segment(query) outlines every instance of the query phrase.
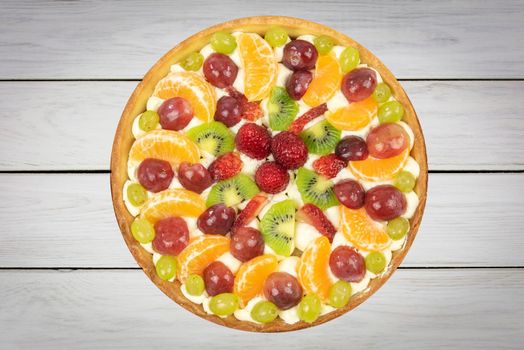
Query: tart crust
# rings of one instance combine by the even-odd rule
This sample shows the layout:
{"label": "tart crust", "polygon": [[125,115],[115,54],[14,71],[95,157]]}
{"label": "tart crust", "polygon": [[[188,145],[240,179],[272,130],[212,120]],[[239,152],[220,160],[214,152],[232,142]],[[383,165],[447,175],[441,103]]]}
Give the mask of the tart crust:
{"label": "tart crust", "polygon": [[[115,136],[111,156],[111,174],[110,178],[112,198],[116,218],[125,241],[136,261],[151,280],[168,296],[184,308],[201,317],[217,324],[240,330],[259,332],[279,332],[292,331],[317,325],[335,318],[355,308],[371,296],[389,279],[403,260],[414,240],[420,225],[426,201],[428,172],[425,142],[419,121],[412,105],[404,90],[394,76],[377,57],[364,47],[345,35],[326,26],[299,18],[276,16],[257,16],[232,20],[208,28],[183,41],[160,58],[147,73],[131,95],[121,116]],[[163,281],[157,276],[151,256],[132,236],[130,228],[133,218],[128,212],[123,201],[123,186],[127,178],[127,157],[134,139],[131,129],[134,117],[145,110],[148,98],[152,95],[155,86],[159,80],[168,74],[171,65],[194,51],[198,51],[209,42],[210,36],[217,31],[239,31],[263,33],[271,27],[277,25],[286,29],[291,37],[295,37],[306,34],[319,35],[327,35],[333,38],[338,45],[358,47],[362,64],[366,63],[378,71],[384,80],[390,87],[394,96],[405,108],[404,120],[411,128],[415,136],[414,146],[410,154],[420,165],[420,175],[414,190],[419,198],[419,204],[414,215],[410,220],[410,230],[403,248],[394,252],[389,266],[385,273],[371,281],[365,290],[352,296],[348,305],[321,316],[311,324],[302,321],[289,325],[279,318],[268,324],[259,324],[237,320],[233,315],[225,318],[207,314],[201,306],[190,301],[182,295],[179,281],[171,282]]]}

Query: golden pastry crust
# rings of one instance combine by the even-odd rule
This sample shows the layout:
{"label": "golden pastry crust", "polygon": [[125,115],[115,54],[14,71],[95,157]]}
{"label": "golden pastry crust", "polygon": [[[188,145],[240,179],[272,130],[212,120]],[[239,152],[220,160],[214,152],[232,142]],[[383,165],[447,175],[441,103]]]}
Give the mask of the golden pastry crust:
{"label": "golden pastry crust", "polygon": [[[152,281],[168,296],[186,309],[201,317],[218,324],[241,330],[257,332],[282,332],[296,330],[317,325],[335,318],[355,308],[373,294],[386,282],[403,260],[414,240],[421,222],[427,195],[427,158],[424,137],[417,116],[411,103],[404,90],[391,72],[367,49],[345,35],[323,25],[298,18],[275,16],[258,16],[233,20],[210,27],[188,38],[165,54],[147,73],[131,95],[119,122],[114,141],[111,158],[111,174],[110,179],[113,204],[117,220],[126,244],[137,262]],[[179,281],[171,282],[162,281],[157,275],[151,256],[131,235],[130,226],[133,218],[128,212],[123,201],[122,189],[127,177],[127,157],[134,139],[131,129],[134,118],[146,109],[147,100],[152,94],[155,86],[159,80],[168,74],[171,65],[194,51],[198,51],[209,42],[209,38],[214,32],[222,30],[229,32],[238,31],[263,33],[275,24],[287,30],[290,36],[294,37],[306,34],[331,36],[338,45],[358,47],[362,63],[366,63],[378,71],[384,80],[391,88],[393,96],[406,108],[403,119],[411,128],[415,136],[415,140],[411,155],[420,165],[420,174],[414,191],[419,195],[419,204],[414,215],[410,221],[411,228],[403,248],[394,252],[388,270],[381,276],[372,280],[367,289],[353,296],[347,306],[324,315],[311,324],[301,321],[294,324],[287,324],[279,318],[269,324],[258,324],[237,320],[233,315],[225,318],[207,314],[201,306],[190,301],[181,294]]]}

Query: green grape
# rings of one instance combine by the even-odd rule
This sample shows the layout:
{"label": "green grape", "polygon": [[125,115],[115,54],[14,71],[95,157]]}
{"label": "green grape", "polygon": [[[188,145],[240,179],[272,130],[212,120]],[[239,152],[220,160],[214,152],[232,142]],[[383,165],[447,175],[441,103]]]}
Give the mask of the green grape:
{"label": "green grape", "polygon": [[346,47],[341,53],[339,57],[339,62],[343,73],[346,73],[352,70],[359,64],[360,60],[358,49],[357,49],[353,47]]}
{"label": "green grape", "polygon": [[215,32],[211,37],[210,42],[213,49],[217,52],[225,54],[229,54],[233,52],[237,46],[236,39],[231,34],[224,32]]}
{"label": "green grape", "polygon": [[143,204],[147,199],[147,192],[144,187],[143,187],[138,183],[131,183],[127,188],[127,195],[130,202],[133,206],[139,206]]}
{"label": "green grape", "polygon": [[180,62],[180,64],[185,70],[190,71],[198,71],[202,65],[204,60],[204,59],[203,55],[198,52],[194,52],[183,58],[185,59]]}
{"label": "green grape", "polygon": [[268,301],[260,301],[254,306],[251,312],[251,317],[256,321],[262,323],[268,323],[276,319],[278,315],[278,309],[276,305]]}
{"label": "green grape", "polygon": [[219,316],[227,316],[233,314],[239,305],[239,301],[237,296],[231,293],[223,293],[212,297],[209,303],[209,307],[213,313]]}
{"label": "green grape", "polygon": [[286,30],[280,27],[271,27],[266,33],[264,37],[267,42],[274,48],[284,45],[287,41],[288,40],[288,36]]}
{"label": "green grape", "polygon": [[175,276],[177,268],[177,261],[175,257],[171,256],[163,256],[157,261],[156,266],[156,271],[158,276],[163,280],[169,280]]}
{"label": "green grape", "polygon": [[415,185],[416,181],[415,177],[410,172],[406,171],[402,171],[398,174],[397,174],[393,182],[393,185],[399,189],[401,191],[406,193],[412,191]]}
{"label": "green grape", "polygon": [[389,86],[385,83],[379,83],[376,87],[374,92],[373,93],[373,97],[377,103],[383,103],[385,102],[390,98],[391,94],[391,90]]}
{"label": "green grape", "polygon": [[300,319],[308,323],[312,323],[319,317],[321,310],[321,301],[317,294],[308,294],[299,303],[297,312]]}
{"label": "green grape", "polygon": [[365,258],[365,262],[367,270],[368,270],[375,274],[379,274],[380,273],[385,269],[386,265],[386,259],[382,253],[378,252],[370,252]]}
{"label": "green grape", "polygon": [[410,225],[408,220],[402,217],[397,217],[387,223],[386,231],[388,235],[389,235],[391,239],[396,240],[402,239],[407,233],[409,231]]}
{"label": "green grape", "polygon": [[148,220],[144,219],[136,218],[133,222],[131,226],[131,231],[134,238],[139,242],[144,244],[149,243],[155,238],[155,232],[154,227]]}
{"label": "green grape", "polygon": [[190,274],[185,282],[185,286],[187,291],[190,295],[197,296],[201,295],[204,291],[205,287],[203,278],[200,275],[196,274]]}
{"label": "green grape", "polygon": [[343,280],[340,280],[332,286],[330,290],[329,301],[330,305],[336,308],[340,308],[346,306],[351,296],[352,292],[351,284]]}
{"label": "green grape", "polygon": [[397,101],[389,101],[380,106],[378,113],[378,118],[381,123],[387,123],[396,122],[401,120],[404,113],[404,109],[401,103]]}
{"label": "green grape", "polygon": [[334,45],[333,39],[328,36],[324,35],[321,36],[317,37],[316,37],[313,42],[319,54],[322,55],[328,54],[332,49]]}
{"label": "green grape", "polygon": [[157,126],[159,122],[159,117],[158,113],[154,111],[149,110],[142,113],[142,114],[139,119],[139,128],[144,131],[148,132],[152,130],[156,129]]}

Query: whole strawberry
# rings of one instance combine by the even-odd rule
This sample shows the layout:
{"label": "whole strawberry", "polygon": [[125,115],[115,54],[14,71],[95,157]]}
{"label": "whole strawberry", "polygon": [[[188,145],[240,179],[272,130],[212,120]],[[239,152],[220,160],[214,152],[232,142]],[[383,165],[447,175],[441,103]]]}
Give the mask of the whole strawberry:
{"label": "whole strawberry", "polygon": [[281,165],[287,169],[296,169],[304,165],[307,159],[307,155],[308,153],[307,148],[302,139],[294,133],[287,131],[283,131],[274,137],[271,144],[271,151],[276,161]]}
{"label": "whole strawberry", "polygon": [[235,138],[235,141],[237,149],[251,158],[260,160],[265,158],[271,153],[271,136],[269,132],[265,127],[252,123],[248,123],[240,127]]}
{"label": "whole strawberry", "polygon": [[287,170],[277,163],[273,162],[264,162],[257,170],[255,174],[255,181],[259,188],[263,191],[267,193],[274,194],[278,193],[284,190],[287,186],[290,178]]}
{"label": "whole strawberry", "polygon": [[241,171],[243,164],[238,153],[231,152],[220,156],[211,163],[208,170],[213,180],[218,181],[224,180],[233,177]]}

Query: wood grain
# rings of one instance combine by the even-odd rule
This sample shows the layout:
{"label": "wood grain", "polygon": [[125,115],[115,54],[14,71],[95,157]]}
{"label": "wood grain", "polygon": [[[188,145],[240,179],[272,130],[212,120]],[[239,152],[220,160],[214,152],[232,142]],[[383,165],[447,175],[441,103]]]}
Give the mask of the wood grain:
{"label": "wood grain", "polygon": [[[138,82],[4,82],[0,83],[0,170],[108,170],[112,140],[120,114],[127,99]],[[425,133],[430,170],[524,170],[524,137],[524,119],[515,104],[524,99],[524,81],[403,81],[403,85],[414,105]]]}
{"label": "wood grain", "polygon": [[302,331],[276,335],[246,333],[220,327],[203,320],[182,309],[159,291],[141,271],[0,271],[4,287],[0,289],[0,337],[4,348],[27,349],[31,348],[46,349],[68,348],[81,349],[134,349],[174,347],[188,349],[265,349],[269,347],[277,349],[298,347],[302,349],[369,348],[407,349],[411,348],[438,349],[446,348],[509,349],[518,347],[524,340],[520,322],[524,316],[524,295],[522,291],[523,270],[507,269],[402,270],[397,272],[386,286],[364,304],[347,314],[326,324]]}
{"label": "wood grain", "polygon": [[[137,267],[124,243],[114,218],[109,191],[109,174],[1,174],[0,179],[0,192],[2,196],[0,203],[0,219],[3,229],[0,238],[0,267]],[[524,266],[522,231],[524,204],[523,174],[430,174],[428,203],[420,231],[411,250],[402,266],[409,267],[431,266],[436,267]]]}
{"label": "wood grain", "polygon": [[1,44],[0,49],[0,79],[15,79],[140,78],[160,56],[189,35],[209,26],[236,17],[267,14],[276,14],[300,17],[322,23],[349,35],[374,52],[400,78],[524,78],[524,33],[523,26],[524,8],[520,0],[509,0],[493,2],[477,2],[448,0],[425,2],[412,0],[390,1],[347,1],[339,0],[320,3],[312,0],[282,2],[278,0],[269,0],[262,2],[248,2],[239,0],[213,1],[160,1],[153,3],[142,0],[121,6],[117,1],[96,0],[77,2],[3,0],[0,15]]}

